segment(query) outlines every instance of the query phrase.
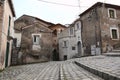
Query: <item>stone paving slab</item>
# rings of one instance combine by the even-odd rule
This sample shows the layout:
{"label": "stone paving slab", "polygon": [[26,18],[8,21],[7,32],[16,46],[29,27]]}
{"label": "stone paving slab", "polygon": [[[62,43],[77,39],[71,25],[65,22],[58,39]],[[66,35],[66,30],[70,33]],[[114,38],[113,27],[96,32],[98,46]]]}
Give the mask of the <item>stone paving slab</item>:
{"label": "stone paving slab", "polygon": [[21,66],[11,67],[9,68],[4,70],[4,71],[0,73],[0,80],[58,80],[59,78],[59,65],[58,64],[60,63],[56,62],[50,62],[46,63],[34,64]]}
{"label": "stone paving slab", "polygon": [[120,80],[120,57],[115,57],[101,56],[92,56],[90,57],[86,57],[72,60],[70,61],[74,61],[77,62],[80,67],[82,67],[87,70],[103,78],[107,80]]}
{"label": "stone paving slab", "polygon": [[62,64],[60,68],[62,68],[60,70],[62,71],[60,71],[62,75],[61,76],[61,80],[104,80],[99,77],[87,71],[82,68],[81,68],[74,63],[70,62],[65,61],[67,62],[63,63]]}
{"label": "stone paving slab", "polygon": [[36,64],[32,64],[20,66],[16,66],[5,69],[4,71],[0,73],[0,80],[102,80],[102,79],[96,76],[81,68],[71,61],[61,61],[59,62],[49,62]]}

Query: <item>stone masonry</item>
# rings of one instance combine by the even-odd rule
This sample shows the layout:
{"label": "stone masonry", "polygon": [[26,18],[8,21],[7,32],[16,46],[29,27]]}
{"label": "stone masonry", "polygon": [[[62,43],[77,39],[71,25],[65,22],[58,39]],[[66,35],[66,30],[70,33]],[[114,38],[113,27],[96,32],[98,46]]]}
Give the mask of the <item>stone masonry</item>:
{"label": "stone masonry", "polygon": [[[108,4],[99,2],[95,4],[81,14],[80,13],[80,17],[82,21],[82,36],[83,46],[85,54],[86,55],[92,55],[92,53],[94,54],[98,53],[97,51],[104,53],[105,52],[109,52],[115,49],[119,49],[120,41],[120,37],[119,39],[120,35],[119,36],[120,32],[120,26],[119,28],[120,20],[120,14],[119,16],[120,10],[120,6],[116,5]],[[114,16],[116,17],[112,18],[110,16],[110,10],[113,10],[114,12]],[[113,34],[112,31],[113,29],[116,30],[116,34],[115,31]],[[116,39],[113,39],[113,35],[116,36]]]}

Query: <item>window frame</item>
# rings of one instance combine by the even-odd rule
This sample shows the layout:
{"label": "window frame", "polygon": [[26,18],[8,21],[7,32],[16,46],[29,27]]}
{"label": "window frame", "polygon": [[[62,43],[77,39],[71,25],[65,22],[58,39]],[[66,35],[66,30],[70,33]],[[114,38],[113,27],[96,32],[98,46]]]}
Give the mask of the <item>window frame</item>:
{"label": "window frame", "polygon": [[70,35],[74,35],[74,27],[70,27]]}
{"label": "window frame", "polygon": [[68,43],[69,45],[68,40],[64,40],[63,43],[63,48],[68,48]]}
{"label": "window frame", "polygon": [[[119,29],[116,27],[111,27],[110,30],[111,39],[114,40],[118,40],[119,38]],[[113,35],[112,30],[116,30],[117,38],[115,38],[117,39],[113,38]]]}
{"label": "window frame", "polygon": [[80,29],[80,25],[81,24],[77,23],[76,24],[77,29]]}
{"label": "window frame", "polygon": [[[117,18],[116,11],[116,10],[112,8],[108,8],[108,17],[112,19],[113,19]],[[114,18],[110,17],[110,10],[113,10],[114,12]]]}
{"label": "window frame", "polygon": [[8,21],[8,31],[7,35],[10,36],[10,32],[11,22],[11,16],[9,16]]}
{"label": "window frame", "polygon": [[74,46],[72,46],[72,50],[76,50],[76,47]]}
{"label": "window frame", "polygon": [[[40,45],[40,42],[41,34],[32,34],[32,41],[33,45]],[[39,36],[39,41],[37,43],[37,36]],[[36,37],[36,43],[35,40],[35,35]]]}

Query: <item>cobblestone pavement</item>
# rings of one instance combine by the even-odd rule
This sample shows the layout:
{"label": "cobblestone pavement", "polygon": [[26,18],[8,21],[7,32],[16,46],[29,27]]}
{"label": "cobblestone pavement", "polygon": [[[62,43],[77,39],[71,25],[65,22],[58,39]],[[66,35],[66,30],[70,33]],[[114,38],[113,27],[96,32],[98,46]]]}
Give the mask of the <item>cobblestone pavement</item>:
{"label": "cobblestone pavement", "polygon": [[104,80],[90,73],[82,68],[81,68],[74,63],[68,62],[70,63],[67,62],[65,63],[63,63],[61,67],[61,71],[63,75],[61,75],[61,80]]}
{"label": "cobblestone pavement", "polygon": [[59,62],[49,62],[36,64],[32,64],[20,66],[16,66],[5,69],[4,71],[0,73],[0,80],[102,80],[102,79],[90,73],[79,67],[73,63],[71,62],[73,61],[61,61]]}
{"label": "cobblestone pavement", "polygon": [[91,56],[93,57],[87,57],[70,60],[72,61],[76,61],[81,64],[93,69],[97,70],[101,72],[103,72],[116,77],[119,78],[120,78],[120,57],[116,57],[102,56],[93,56],[95,57]]}

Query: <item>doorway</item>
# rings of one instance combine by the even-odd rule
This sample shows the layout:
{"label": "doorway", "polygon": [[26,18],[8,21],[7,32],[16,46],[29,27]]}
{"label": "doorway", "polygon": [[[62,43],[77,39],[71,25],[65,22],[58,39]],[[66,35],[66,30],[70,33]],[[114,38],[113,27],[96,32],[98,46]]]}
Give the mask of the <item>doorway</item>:
{"label": "doorway", "polygon": [[59,61],[59,54],[55,48],[53,51],[53,55],[52,58],[53,56],[53,61]]}
{"label": "doorway", "polygon": [[67,60],[67,55],[64,55],[64,60]]}
{"label": "doorway", "polygon": [[81,44],[80,40],[77,44],[78,51],[78,55],[81,56]]}
{"label": "doorway", "polygon": [[6,51],[6,56],[5,63],[5,67],[9,66],[8,65],[9,53],[9,48],[10,44],[11,43],[7,42]]}

